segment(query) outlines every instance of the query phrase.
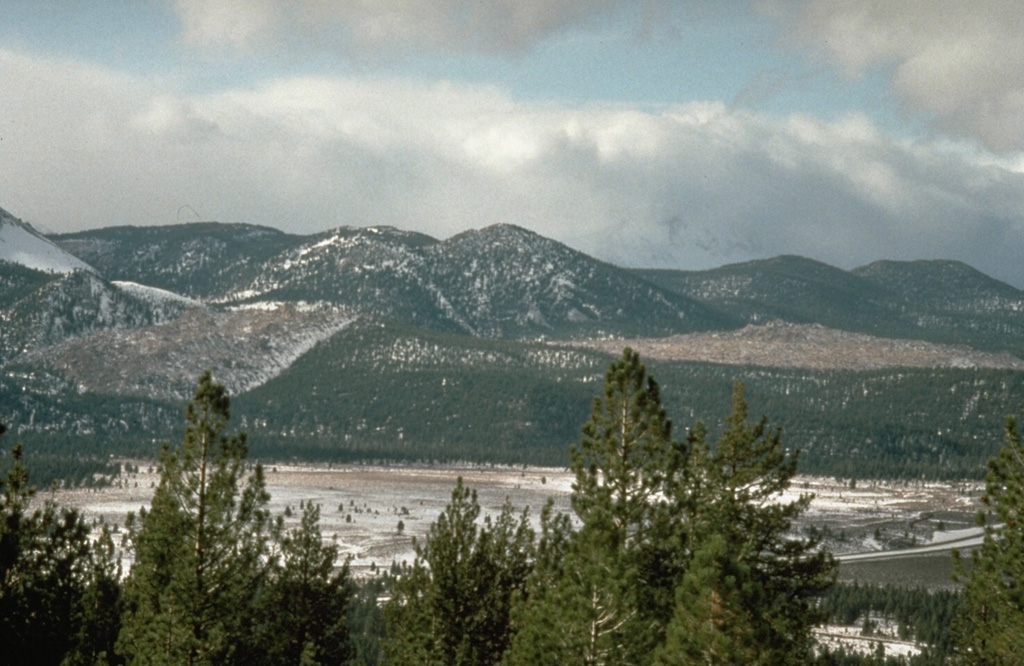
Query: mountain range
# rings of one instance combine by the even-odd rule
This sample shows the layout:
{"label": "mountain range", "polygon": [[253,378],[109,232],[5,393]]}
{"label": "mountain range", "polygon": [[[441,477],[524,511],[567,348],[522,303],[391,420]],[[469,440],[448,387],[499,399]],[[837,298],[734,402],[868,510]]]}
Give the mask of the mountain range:
{"label": "mountain range", "polygon": [[[807,387],[817,386],[813,400],[846,400],[824,406],[852,414],[912,377],[934,404],[920,408],[937,423],[886,407],[884,423],[855,428],[858,436],[895,451],[893,466],[933,449],[942,459],[934,473],[970,465],[993,446],[986,439],[974,449],[950,445],[948,434],[999,421],[1015,407],[1024,363],[1024,292],[955,261],[878,262],[849,271],[797,256],[784,256],[701,271],[627,269],[604,263],[533,232],[506,224],[468,231],[444,240],[387,227],[344,227],[306,236],[245,224],[198,223],[158,227],[115,227],[46,237],[0,208],[0,420],[56,447],[134,447],[174,433],[182,404],[199,372],[208,368],[231,390],[241,422],[267,455],[467,459],[556,463],[578,431],[608,360],[627,344],[639,350],[655,373],[677,384],[676,409],[688,417],[716,419],[710,397],[723,395],[732,378],[742,378],[771,407],[777,388],[757,377],[784,381],[803,403],[781,401],[778,417],[816,467],[829,471],[832,446],[823,440],[827,411],[814,419],[807,405]],[[917,453],[898,458],[898,448],[912,445]],[[854,384],[868,388],[850,404]],[[832,466],[849,465],[849,454]]]}

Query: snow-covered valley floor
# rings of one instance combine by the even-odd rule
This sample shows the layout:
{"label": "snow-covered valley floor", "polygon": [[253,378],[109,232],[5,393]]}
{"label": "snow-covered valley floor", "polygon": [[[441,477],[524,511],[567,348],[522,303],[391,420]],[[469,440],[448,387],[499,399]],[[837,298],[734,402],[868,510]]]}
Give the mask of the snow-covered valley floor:
{"label": "snow-covered valley floor", "polygon": [[[273,514],[284,514],[287,506],[293,515],[285,522],[298,523],[300,502],[312,501],[321,505],[321,528],[326,538],[336,538],[343,556],[352,556],[351,567],[357,575],[368,573],[372,565],[385,566],[413,558],[412,538],[422,538],[447,503],[459,475],[467,486],[477,490],[483,513],[497,514],[507,498],[518,511],[528,507],[535,522],[545,501],[551,497],[559,510],[568,511],[572,477],[567,469],[527,467],[443,466],[298,465],[269,463],[265,467]],[[918,555],[946,555],[951,548],[970,546],[977,532],[972,519],[979,507],[980,482],[915,483],[862,481],[854,484],[818,477],[796,477],[787,500],[805,492],[816,496],[795,530],[823,534],[827,545],[843,561],[844,577],[860,562],[877,562]],[[140,471],[121,475],[110,488],[59,490],[55,498],[63,504],[78,507],[89,519],[122,526],[127,513],[147,505],[157,480],[153,461],[130,461]]]}

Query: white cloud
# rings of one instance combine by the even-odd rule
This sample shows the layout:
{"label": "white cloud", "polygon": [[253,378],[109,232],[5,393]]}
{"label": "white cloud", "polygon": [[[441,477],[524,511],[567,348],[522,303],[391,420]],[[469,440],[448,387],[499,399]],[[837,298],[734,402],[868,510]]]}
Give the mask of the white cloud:
{"label": "white cloud", "polygon": [[624,11],[634,12],[642,25],[656,23],[673,0],[495,0],[487,2],[476,0],[376,0],[372,2],[321,0],[294,0],[285,4],[274,0],[175,0],[175,8],[182,22],[184,40],[204,46],[229,47],[240,50],[263,50],[276,43],[315,42],[342,49],[396,49],[401,50],[446,49],[488,52],[518,51],[549,35]]}
{"label": "white cloud", "polygon": [[526,226],[604,259],[625,265],[695,268],[785,253],[800,254],[848,267],[883,258],[955,257],[1024,286],[1024,180],[1019,159],[985,153],[950,142],[894,142],[860,115],[829,123],[803,116],[776,119],[714,103],[690,104],[653,112],[627,108],[518,103],[494,87],[335,78],[284,78],[253,88],[198,95],[176,93],[157,82],[118,75],[64,61],[44,60],[0,49],[0,207],[54,231],[120,224],[166,224],[178,221],[178,210],[190,205],[202,218],[265,224],[301,233],[342,225],[393,225],[445,237],[467,228],[503,222]]}
{"label": "white cloud", "polygon": [[285,6],[272,0],[218,0],[211,2],[176,0],[174,6],[181,19],[186,40],[200,44],[239,47],[246,47],[273,30],[286,14]]}
{"label": "white cloud", "polygon": [[1024,4],[1016,0],[978,0],[970,3],[957,0],[907,0],[899,2],[848,2],[841,0],[803,0],[799,2],[770,0],[760,3],[763,10],[783,23],[792,43],[817,50],[851,76],[860,76],[872,67],[892,67],[892,89],[911,109],[933,115],[944,129],[963,137],[976,137],[993,150],[1024,150]]}

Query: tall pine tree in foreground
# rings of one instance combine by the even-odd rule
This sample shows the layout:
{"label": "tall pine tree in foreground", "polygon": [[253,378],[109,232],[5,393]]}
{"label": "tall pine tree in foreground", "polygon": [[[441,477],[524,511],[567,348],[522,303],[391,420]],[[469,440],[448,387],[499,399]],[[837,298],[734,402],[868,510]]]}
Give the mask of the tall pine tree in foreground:
{"label": "tall pine tree in foreground", "polygon": [[812,627],[823,620],[815,600],[835,582],[836,563],[815,538],[795,538],[791,533],[792,522],[806,510],[812,498],[806,494],[791,502],[780,502],[797,470],[797,455],[784,450],[779,431],[769,431],[765,418],[750,424],[742,384],[736,384],[725,430],[713,447],[707,446],[704,427],[696,427],[692,433],[687,479],[675,501],[681,523],[689,532],[691,560],[676,589],[676,604],[664,646],[657,654],[659,665],[707,664],[792,665],[807,663],[812,654]]}
{"label": "tall pine tree in foreground", "polygon": [[[508,656],[508,663],[527,665],[546,659],[552,663],[589,665],[646,663],[660,640],[671,606],[676,560],[672,552],[665,489],[675,483],[685,463],[685,449],[671,439],[671,425],[661,404],[660,389],[633,351],[626,348],[621,359],[612,363],[607,371],[602,395],[596,398],[580,444],[571,450],[571,465],[576,476],[571,501],[581,527],[566,536],[562,560],[539,561],[528,592],[516,616],[522,625]],[[547,531],[557,541],[559,523],[552,522]]]}
{"label": "tall pine tree in foreground", "polygon": [[797,457],[784,449],[778,431],[768,431],[765,420],[749,424],[741,385],[737,384],[723,436],[713,446],[706,443],[706,428],[696,423],[684,443],[673,440],[656,381],[649,377],[637,354],[627,348],[606,374],[604,392],[596,401],[579,446],[572,450],[572,466],[576,475],[571,504],[581,527],[572,531],[564,521],[549,521],[545,526],[548,556],[538,559],[526,593],[514,614],[517,630],[505,662],[514,666],[542,663],[596,666],[607,664],[801,664],[810,657],[812,627],[820,620],[813,599],[835,581],[835,562],[815,541],[791,536],[792,521],[808,507],[809,495],[788,503],[779,502],[796,471]]}
{"label": "tall pine tree in foreground", "polygon": [[961,662],[973,666],[989,666],[1024,663],[1024,452],[1016,419],[1009,417],[1004,425],[1005,443],[996,456],[988,462],[985,494],[982,499],[988,510],[979,514],[979,524],[986,526],[983,544],[971,553],[969,563],[962,560],[958,553],[954,553],[954,563],[957,576],[964,584],[963,601],[954,624],[954,631]]}
{"label": "tall pine tree in foreground", "polygon": [[246,478],[245,460],[247,451],[244,435],[226,435],[230,401],[224,387],[215,383],[206,371],[186,411],[186,429],[181,447],[164,446],[159,461],[160,481],[149,509],[127,525],[135,559],[125,586],[127,606],[117,646],[129,664],[189,666],[229,664],[247,629],[241,625],[257,589],[264,583],[269,566],[268,547],[271,525],[266,507],[269,500],[260,466]]}

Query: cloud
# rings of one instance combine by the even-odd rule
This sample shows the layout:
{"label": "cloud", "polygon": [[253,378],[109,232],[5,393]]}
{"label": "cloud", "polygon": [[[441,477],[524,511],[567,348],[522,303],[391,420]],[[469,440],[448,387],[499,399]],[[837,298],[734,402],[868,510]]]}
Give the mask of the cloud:
{"label": "cloud", "polygon": [[641,29],[656,22],[672,4],[672,0],[498,0],[490,2],[475,0],[383,0],[375,2],[335,2],[327,0],[297,0],[287,3],[269,0],[176,0],[174,6],[182,22],[185,41],[204,46],[227,46],[241,51],[264,50],[279,42],[313,41],[340,49],[445,50],[488,52],[511,52],[520,51],[554,33],[628,11],[638,17]]}
{"label": "cloud", "polygon": [[859,76],[875,67],[891,68],[891,88],[911,109],[932,116],[942,128],[962,137],[975,137],[991,149],[1001,151],[1024,150],[1024,48],[1020,45],[1024,24],[1024,5],[1017,0],[981,0],[967,3],[956,0],[913,0],[901,2],[845,2],[841,0],[804,0],[800,2],[769,0],[760,3],[761,9],[784,25],[789,43],[816,51],[851,76]]}
{"label": "cloud", "polygon": [[954,258],[1024,286],[1024,164],[947,141],[894,142],[860,115],[829,123],[799,115],[777,118],[713,103],[694,103],[650,111],[626,107],[523,104],[496,87],[330,77],[283,78],[252,87],[202,94],[178,93],[158,81],[0,50],[0,206],[29,221],[60,231],[118,224],[170,224],[187,205],[204,219],[258,223],[304,234],[340,225],[392,225],[441,237],[495,223],[520,224],[619,265],[699,268],[793,252],[848,268],[882,258]]}

